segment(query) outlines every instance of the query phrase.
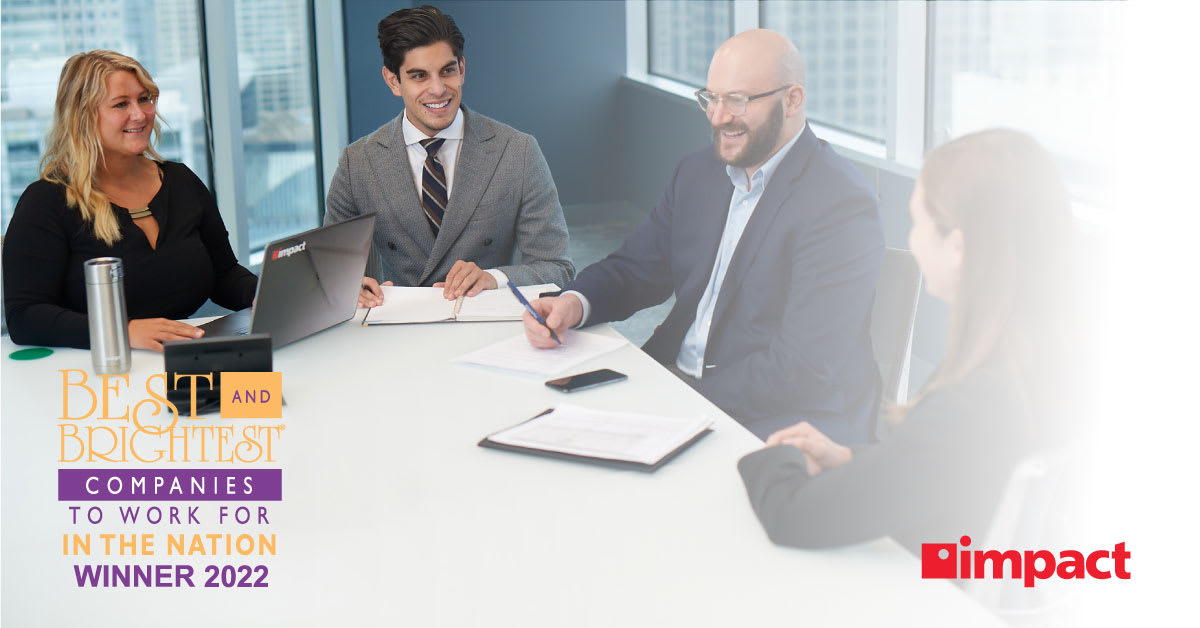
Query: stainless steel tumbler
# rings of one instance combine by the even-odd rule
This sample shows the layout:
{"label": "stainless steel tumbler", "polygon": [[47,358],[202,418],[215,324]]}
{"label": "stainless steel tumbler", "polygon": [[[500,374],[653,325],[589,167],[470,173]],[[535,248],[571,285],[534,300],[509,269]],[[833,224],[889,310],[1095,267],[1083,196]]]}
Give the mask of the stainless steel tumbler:
{"label": "stainless steel tumbler", "polygon": [[131,353],[128,332],[122,260],[114,257],[88,259],[84,265],[92,362],[96,375],[126,374],[131,369]]}

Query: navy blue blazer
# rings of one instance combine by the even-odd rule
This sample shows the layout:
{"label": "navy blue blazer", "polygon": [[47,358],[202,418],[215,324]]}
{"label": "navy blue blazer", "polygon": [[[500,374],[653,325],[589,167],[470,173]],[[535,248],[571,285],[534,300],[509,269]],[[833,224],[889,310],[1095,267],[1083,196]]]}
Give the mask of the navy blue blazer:
{"label": "navy blue blazer", "polygon": [[[807,127],[770,180],[735,250],[715,307],[698,391],[761,437],[800,420],[807,420],[843,444],[865,442],[873,425],[880,385],[869,338],[870,315],[884,243],[876,199],[860,173]],[[663,302],[674,292],[676,304],[642,349],[664,364],[674,364],[712,271],[733,192],[732,184],[711,146],[682,159],[657,207],[616,252],[583,270],[566,288],[586,295],[592,308],[588,324],[623,320],[639,310]]]}

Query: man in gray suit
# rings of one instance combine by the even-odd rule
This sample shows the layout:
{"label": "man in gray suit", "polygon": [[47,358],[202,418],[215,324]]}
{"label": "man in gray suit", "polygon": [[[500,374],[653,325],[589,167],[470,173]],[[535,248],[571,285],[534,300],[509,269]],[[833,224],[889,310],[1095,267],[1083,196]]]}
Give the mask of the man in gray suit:
{"label": "man in gray suit", "polygon": [[566,255],[569,234],[549,168],[534,138],[468,109],[460,101],[465,76],[464,37],[452,19],[433,6],[425,6],[393,12],[379,23],[379,39],[384,61],[381,75],[393,94],[403,99],[405,110],[392,121],[344,149],[327,197],[325,224],[337,223],[368,212],[378,212],[372,259],[359,301],[360,307],[382,304],[380,284],[442,287],[448,300],[496,288],[510,280],[517,284],[564,283],[573,277],[574,267]]}

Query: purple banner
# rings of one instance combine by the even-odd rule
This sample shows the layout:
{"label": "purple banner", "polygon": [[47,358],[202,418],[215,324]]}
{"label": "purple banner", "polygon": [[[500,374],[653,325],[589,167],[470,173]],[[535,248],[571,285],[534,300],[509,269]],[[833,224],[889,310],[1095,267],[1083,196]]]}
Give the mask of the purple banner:
{"label": "purple banner", "polygon": [[282,493],[282,469],[239,470],[219,469],[59,469],[58,501],[280,501]]}

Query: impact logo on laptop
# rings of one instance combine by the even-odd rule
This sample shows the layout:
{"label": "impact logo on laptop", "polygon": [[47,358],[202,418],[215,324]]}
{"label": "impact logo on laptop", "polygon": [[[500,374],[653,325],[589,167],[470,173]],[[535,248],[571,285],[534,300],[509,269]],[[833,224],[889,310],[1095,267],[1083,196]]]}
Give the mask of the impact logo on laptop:
{"label": "impact logo on laptop", "polygon": [[306,249],[307,241],[303,241],[296,245],[284,248],[278,249],[272,253],[271,259],[276,260],[287,257],[302,252]]}

